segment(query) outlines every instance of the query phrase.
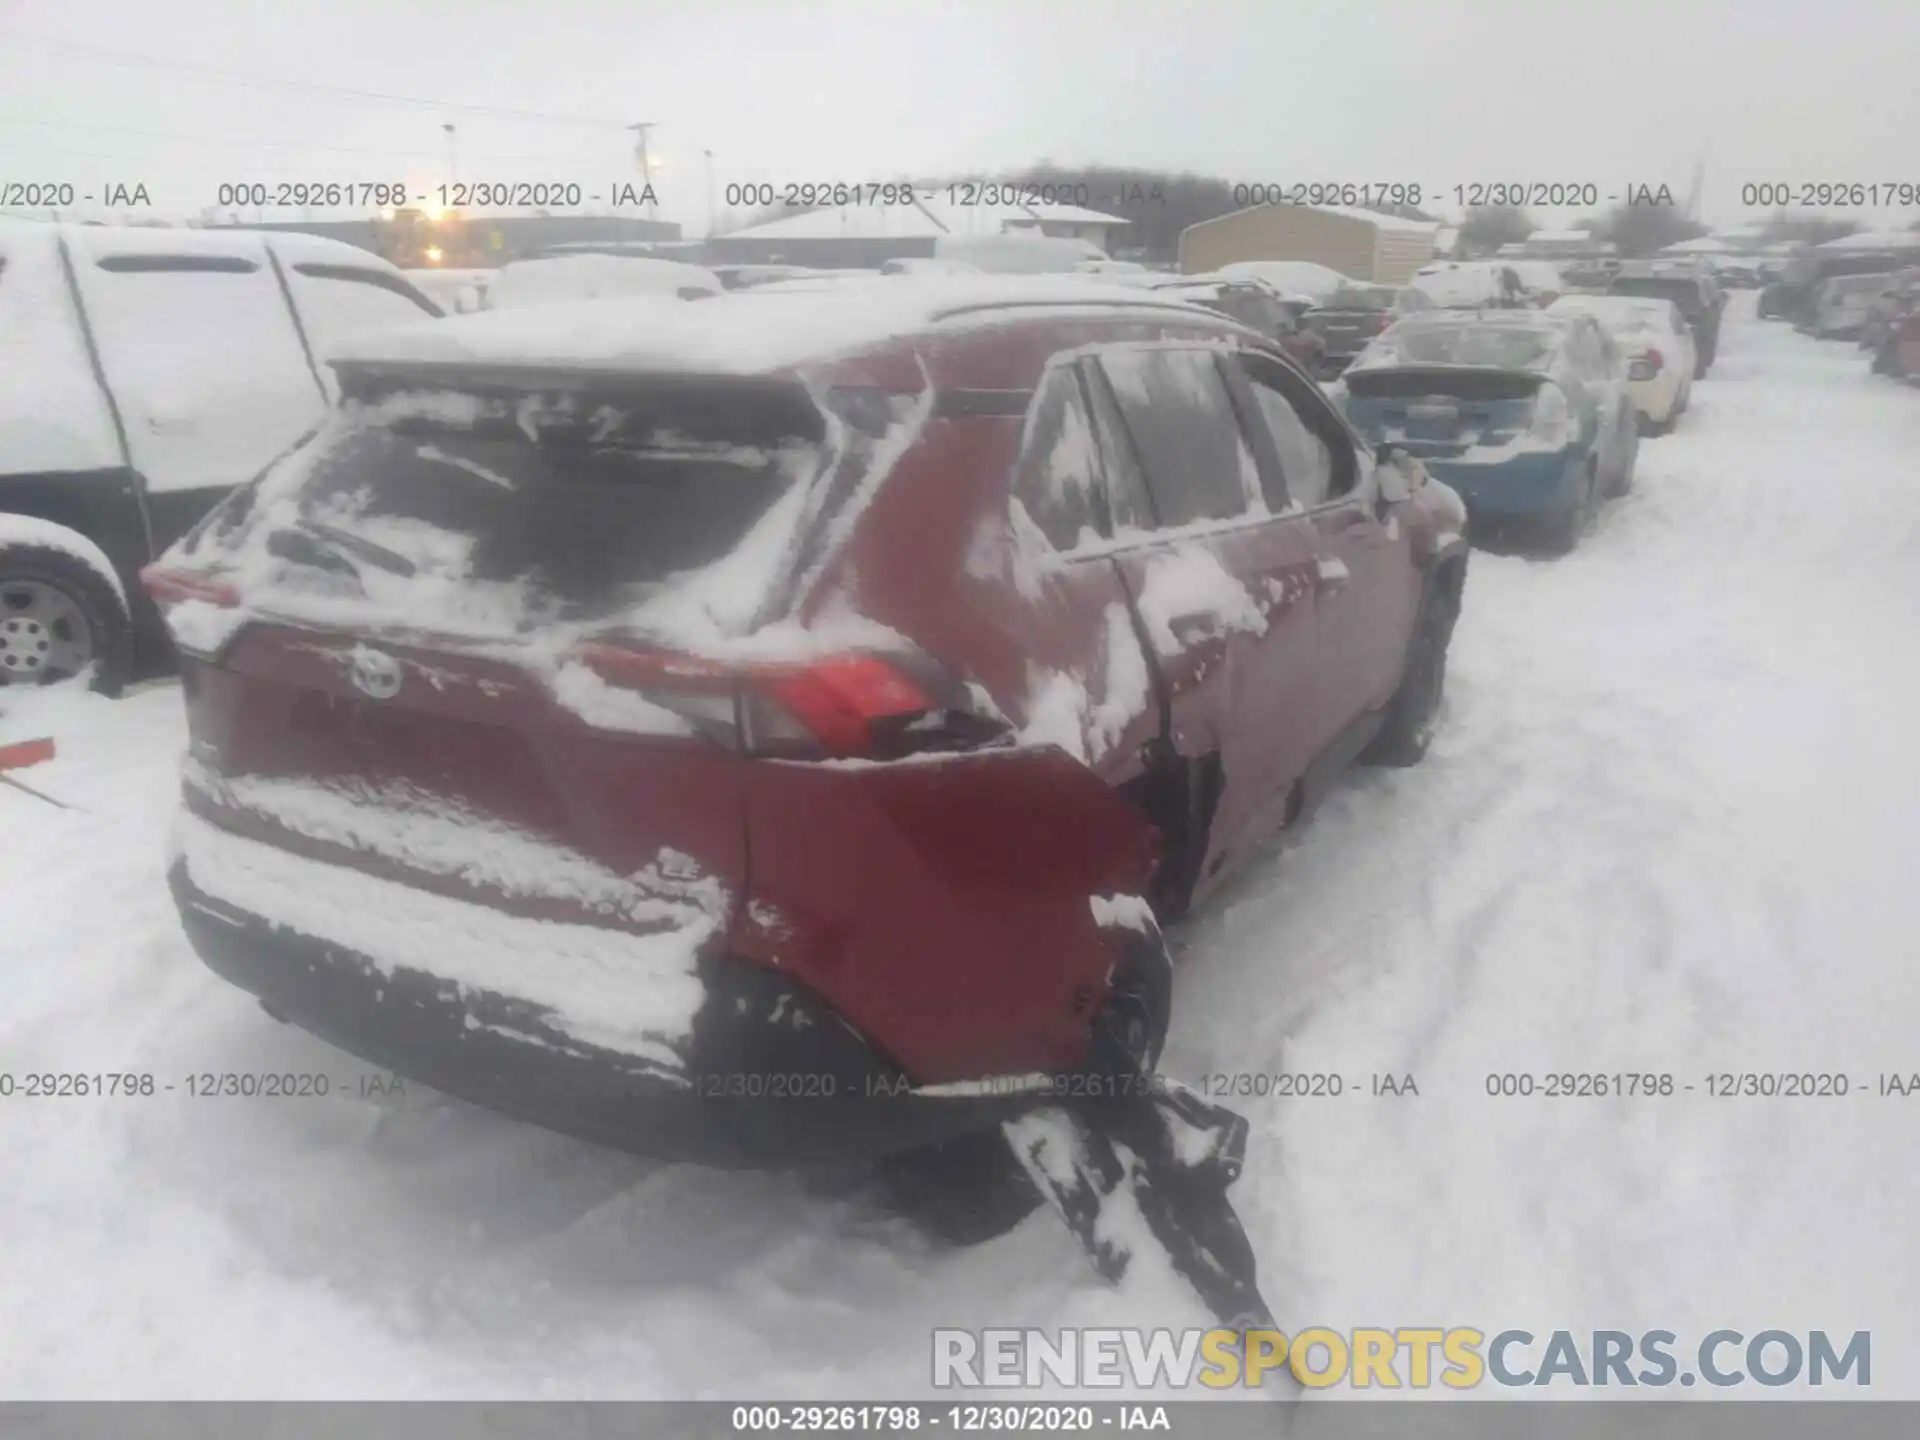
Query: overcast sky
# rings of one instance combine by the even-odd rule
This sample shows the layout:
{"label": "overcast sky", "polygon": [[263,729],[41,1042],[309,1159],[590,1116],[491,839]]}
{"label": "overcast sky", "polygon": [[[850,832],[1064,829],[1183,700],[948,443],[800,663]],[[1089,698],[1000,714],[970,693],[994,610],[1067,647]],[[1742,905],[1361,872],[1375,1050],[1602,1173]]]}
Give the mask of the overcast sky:
{"label": "overcast sky", "polygon": [[[1594,183],[1603,196],[1644,181],[1684,194],[1697,158],[1705,160],[1704,218],[1722,226],[1748,217],[1741,186],[1759,182],[1920,183],[1920,0],[1614,0],[1565,8],[1545,0],[1233,0],[1155,5],[1146,0],[905,0],[778,4],[768,0],[258,0],[0,0],[0,181],[145,182],[157,209],[183,215],[213,204],[221,181],[406,181],[417,190],[447,178],[445,123],[456,124],[459,179],[575,180],[592,191],[638,177],[628,122],[652,121],[662,215],[697,233],[706,225],[708,149],[715,188],[745,181],[855,182],[1017,166],[1044,158],[1199,170],[1237,181],[1413,182],[1453,206],[1452,186],[1484,181]],[[356,89],[437,102],[413,105],[273,82]],[[543,120],[453,107],[457,104],[557,116]],[[1538,211],[1544,225],[1577,213]]]}

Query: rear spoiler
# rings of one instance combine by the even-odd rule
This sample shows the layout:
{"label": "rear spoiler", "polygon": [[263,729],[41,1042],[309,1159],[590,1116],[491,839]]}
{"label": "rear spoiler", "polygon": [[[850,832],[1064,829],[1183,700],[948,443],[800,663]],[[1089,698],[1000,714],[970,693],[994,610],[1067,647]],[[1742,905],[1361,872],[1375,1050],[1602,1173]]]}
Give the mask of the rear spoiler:
{"label": "rear spoiler", "polygon": [[1437,394],[1472,400],[1515,400],[1531,397],[1550,377],[1542,373],[1487,366],[1439,365],[1393,366],[1348,371],[1343,382],[1350,396],[1370,398],[1406,398]]}

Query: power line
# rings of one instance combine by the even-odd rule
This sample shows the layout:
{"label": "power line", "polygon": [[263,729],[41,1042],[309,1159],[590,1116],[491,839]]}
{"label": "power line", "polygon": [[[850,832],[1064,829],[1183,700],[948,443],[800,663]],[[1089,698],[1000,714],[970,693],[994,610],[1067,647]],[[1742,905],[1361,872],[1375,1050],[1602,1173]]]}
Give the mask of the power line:
{"label": "power line", "polygon": [[[431,149],[411,150],[263,141],[202,135],[187,135],[138,127],[105,125],[43,118],[0,115],[0,125],[19,125],[137,135],[176,143],[203,144],[221,148],[286,150],[306,153],[319,152],[376,155],[403,158],[436,158],[441,152]],[[572,163],[549,155],[498,153],[483,157],[492,160],[522,160],[540,163]]]}
{"label": "power line", "polygon": [[566,115],[401,95],[388,92],[271,77],[254,76],[210,66],[126,53],[91,45],[0,30],[0,42],[29,45],[101,60],[107,63],[179,71],[215,77],[246,87],[268,89],[289,89],[367,99],[445,111],[453,110],[556,123],[596,126],[619,124],[613,117]]}

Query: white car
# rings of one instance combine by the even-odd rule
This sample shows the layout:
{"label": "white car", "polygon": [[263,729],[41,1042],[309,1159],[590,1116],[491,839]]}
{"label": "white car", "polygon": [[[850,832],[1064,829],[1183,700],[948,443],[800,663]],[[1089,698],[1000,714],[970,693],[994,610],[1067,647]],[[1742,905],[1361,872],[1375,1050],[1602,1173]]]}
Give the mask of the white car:
{"label": "white car", "polygon": [[656,258],[604,253],[578,253],[514,260],[499,271],[486,296],[488,309],[509,309],[592,300],[653,295],[690,300],[723,294],[724,287],[718,275],[701,267]]}
{"label": "white car", "polygon": [[1548,307],[1548,313],[1590,315],[1601,323],[1629,361],[1628,390],[1643,433],[1662,434],[1670,432],[1688,406],[1696,362],[1694,343],[1686,319],[1673,302],[1652,297],[1576,295],[1564,296]]}
{"label": "white car", "polygon": [[1817,292],[1811,331],[1819,338],[1854,339],[1865,324],[1876,300],[1900,281],[1898,272],[1835,276],[1823,282]]}
{"label": "white car", "polygon": [[349,244],[302,234],[253,230],[0,222],[0,550],[0,688],[92,674],[95,686],[109,693],[133,673],[160,664],[170,650],[156,611],[139,589],[138,574],[232,491],[255,476],[320,421],[342,393],[329,359],[339,345],[370,330],[441,323],[442,309],[389,262]]}
{"label": "white car", "polygon": [[1280,293],[1307,297],[1317,302],[1339,289],[1363,283],[1317,262],[1282,260],[1252,260],[1232,262],[1219,267],[1210,277],[1222,280],[1260,280]]}

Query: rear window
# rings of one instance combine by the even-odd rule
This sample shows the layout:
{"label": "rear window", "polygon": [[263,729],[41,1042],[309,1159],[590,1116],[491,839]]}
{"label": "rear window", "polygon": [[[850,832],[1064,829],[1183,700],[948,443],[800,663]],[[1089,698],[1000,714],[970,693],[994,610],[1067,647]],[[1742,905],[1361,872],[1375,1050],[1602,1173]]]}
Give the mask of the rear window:
{"label": "rear window", "polygon": [[1515,369],[1543,368],[1550,363],[1561,339],[1558,331],[1515,325],[1486,324],[1468,321],[1453,325],[1425,321],[1398,325],[1375,341],[1360,363],[1363,367],[1379,364],[1438,364],[1490,366]]}
{"label": "rear window", "polygon": [[[826,449],[821,414],[798,386],[653,384],[641,390],[411,389],[352,398],[307,447],[262,481],[263,501],[240,516],[218,514],[208,540],[230,551],[245,545],[266,557],[273,586],[357,599],[402,601],[396,621],[420,626],[520,630],[556,622],[599,619],[653,600],[681,579],[734,554],[781,500],[819,471]],[[218,532],[239,526],[245,537]]]}

